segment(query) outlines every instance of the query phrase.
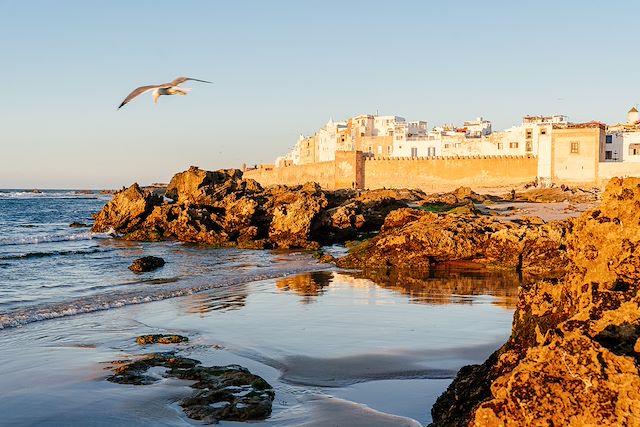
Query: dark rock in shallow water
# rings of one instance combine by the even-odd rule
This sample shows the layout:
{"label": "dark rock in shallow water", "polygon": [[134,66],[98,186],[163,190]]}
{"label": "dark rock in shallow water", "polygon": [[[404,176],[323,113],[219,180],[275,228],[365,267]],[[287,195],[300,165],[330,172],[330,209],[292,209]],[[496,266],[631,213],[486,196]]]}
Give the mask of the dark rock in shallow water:
{"label": "dark rock in shallow water", "polygon": [[141,345],[154,344],[172,344],[184,342],[188,342],[188,338],[184,336],[178,335],[156,334],[151,335],[144,335],[136,337],[136,343]]}
{"label": "dark rock in shallow water", "polygon": [[156,382],[158,379],[145,374],[150,367],[164,367],[168,369],[165,376],[188,380],[197,381],[191,387],[198,390],[194,395],[179,402],[188,417],[208,423],[216,423],[222,420],[233,421],[263,420],[270,415],[275,394],[274,388],[262,378],[249,372],[246,368],[236,365],[204,367],[196,360],[177,356],[172,352],[149,354],[136,361],[123,363],[115,369],[115,373],[107,378],[108,381],[120,384],[144,385]]}
{"label": "dark rock in shallow water", "polygon": [[151,271],[164,266],[165,262],[163,258],[151,256],[147,256],[142,258],[136,259],[129,267],[130,270],[136,272],[146,272]]}
{"label": "dark rock in shallow water", "polygon": [[84,223],[77,222],[73,222],[69,224],[69,227],[74,228],[83,228],[88,227],[88,225]]}

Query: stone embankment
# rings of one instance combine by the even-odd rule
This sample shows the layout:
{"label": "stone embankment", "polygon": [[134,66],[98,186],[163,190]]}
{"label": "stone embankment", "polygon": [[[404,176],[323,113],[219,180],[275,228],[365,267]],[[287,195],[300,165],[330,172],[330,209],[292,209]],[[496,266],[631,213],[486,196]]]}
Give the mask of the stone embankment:
{"label": "stone embankment", "polygon": [[497,426],[548,425],[585,426],[616,425],[640,426],[640,203],[640,178],[612,179],[608,185],[601,205],[567,222],[565,229],[567,272],[562,278],[525,283],[520,292],[511,335],[508,341],[483,364],[464,367],[450,386],[433,407],[433,426]]}

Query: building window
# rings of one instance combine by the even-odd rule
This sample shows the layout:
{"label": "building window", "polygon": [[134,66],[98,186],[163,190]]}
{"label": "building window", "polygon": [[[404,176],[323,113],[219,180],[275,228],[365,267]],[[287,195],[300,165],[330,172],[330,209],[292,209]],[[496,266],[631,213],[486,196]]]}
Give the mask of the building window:
{"label": "building window", "polygon": [[612,158],[612,151],[605,151],[605,160],[611,160]]}
{"label": "building window", "polygon": [[434,148],[436,147],[429,147],[427,148],[428,152],[428,156],[433,157],[435,156],[436,149]]}
{"label": "building window", "polygon": [[579,153],[579,142],[571,142],[571,148],[570,152],[573,153]]}
{"label": "building window", "polygon": [[531,152],[532,150],[532,144],[531,142],[527,142],[526,145],[526,150],[527,152]]}
{"label": "building window", "polygon": [[362,137],[364,137],[365,134],[361,132],[360,135]]}
{"label": "building window", "polygon": [[518,142],[510,142],[509,144],[509,148],[518,148],[519,145]]}
{"label": "building window", "polygon": [[411,157],[417,157],[417,147],[412,147],[411,150]]}
{"label": "building window", "polygon": [[387,147],[387,154],[390,154],[388,155],[392,154],[392,146],[390,145],[388,146]]}
{"label": "building window", "polygon": [[388,133],[389,136],[393,136],[394,132],[395,131],[389,130]]}
{"label": "building window", "polygon": [[498,143],[497,145],[497,149],[500,150],[504,149],[503,148],[503,143]]}
{"label": "building window", "polygon": [[639,155],[640,153],[640,144],[636,144],[630,144],[629,147],[629,155]]}
{"label": "building window", "polygon": [[461,147],[461,143],[455,143],[454,146],[454,148],[459,148]]}
{"label": "building window", "polygon": [[546,133],[546,128],[541,128],[540,133],[542,135],[546,135],[547,131]]}
{"label": "building window", "polygon": [[450,144],[446,143],[445,145],[444,143],[444,148],[449,148]]}
{"label": "building window", "polygon": [[532,130],[530,129],[526,129],[526,139],[531,139],[532,137]]}
{"label": "building window", "polygon": [[612,142],[612,135],[606,135],[606,142],[607,144],[611,144]]}
{"label": "building window", "polygon": [[372,146],[368,146],[368,153],[373,153]]}

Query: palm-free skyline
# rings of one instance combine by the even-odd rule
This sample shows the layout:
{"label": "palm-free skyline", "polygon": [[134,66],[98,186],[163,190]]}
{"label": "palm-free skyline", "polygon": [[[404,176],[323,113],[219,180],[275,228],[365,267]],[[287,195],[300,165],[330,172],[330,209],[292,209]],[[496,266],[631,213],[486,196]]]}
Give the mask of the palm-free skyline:
{"label": "palm-free skyline", "polygon": [[[365,113],[396,114],[411,120],[428,120],[429,127],[484,116],[499,130],[517,123],[523,114],[567,114],[572,121],[598,120],[613,123],[624,120],[627,109],[640,101],[636,22],[640,5],[632,1],[592,2],[418,2],[337,2],[254,1],[222,2],[115,1],[109,2],[0,0],[0,42],[3,94],[0,98],[0,188],[115,188],[136,181],[142,184],[168,181],[173,174],[194,164],[209,170],[271,161],[291,148],[300,133],[314,133],[330,116],[337,120]],[[163,97],[157,105],[142,97],[116,112],[117,106],[134,87],[155,82],[170,81],[180,75],[213,81],[184,97]]]}

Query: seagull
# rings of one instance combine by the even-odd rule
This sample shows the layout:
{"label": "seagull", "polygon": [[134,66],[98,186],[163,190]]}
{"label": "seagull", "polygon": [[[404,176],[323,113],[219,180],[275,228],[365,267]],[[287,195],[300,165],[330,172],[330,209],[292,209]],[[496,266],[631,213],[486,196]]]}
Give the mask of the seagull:
{"label": "seagull", "polygon": [[138,87],[129,94],[121,103],[118,108],[119,109],[139,95],[151,91],[153,97],[154,103],[157,103],[158,99],[161,95],[187,95],[191,88],[182,88],[178,86],[187,81],[195,81],[207,83],[213,83],[213,82],[187,77],[178,77],[171,82],[158,85],[150,85]]}

